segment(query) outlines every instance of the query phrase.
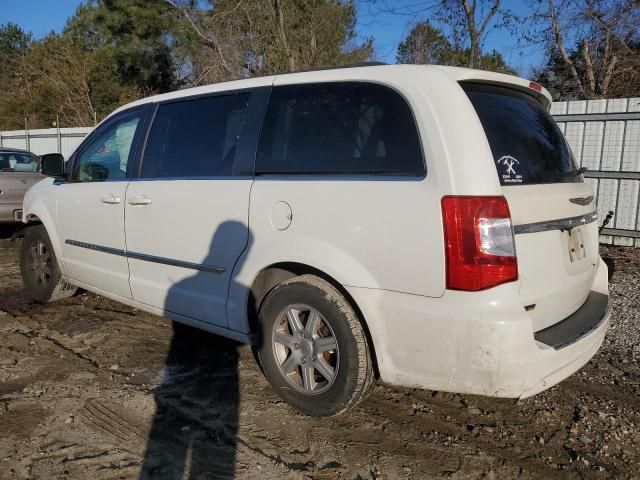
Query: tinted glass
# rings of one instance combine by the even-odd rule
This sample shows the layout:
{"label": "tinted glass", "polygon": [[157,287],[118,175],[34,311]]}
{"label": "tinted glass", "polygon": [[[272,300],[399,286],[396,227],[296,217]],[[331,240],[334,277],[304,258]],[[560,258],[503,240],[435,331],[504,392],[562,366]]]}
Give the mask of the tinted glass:
{"label": "tinted glass", "polygon": [[234,174],[234,163],[242,129],[246,120],[247,107],[250,93],[238,94],[210,97],[159,105],[147,142],[141,175],[146,178],[229,176]]}
{"label": "tinted glass", "polygon": [[479,117],[491,148],[501,185],[538,184],[582,181],[578,175],[568,175],[576,169],[571,151],[562,133],[551,116],[536,99],[527,94],[500,87],[473,85],[465,85],[464,87]]}
{"label": "tinted glass", "polygon": [[0,171],[11,172],[37,172],[39,169],[39,158],[34,155],[26,153],[10,152],[0,152]]}
{"label": "tinted glass", "polygon": [[133,156],[133,142],[140,119],[141,112],[131,112],[123,114],[103,130],[90,139],[88,145],[83,147],[76,159],[72,177],[73,181],[100,181],[127,178],[127,168]]}
{"label": "tinted glass", "polygon": [[410,107],[399,94],[387,87],[374,84],[348,82],[284,86],[273,88],[262,129],[256,164],[256,173],[331,174],[424,174],[425,169],[417,130]]}

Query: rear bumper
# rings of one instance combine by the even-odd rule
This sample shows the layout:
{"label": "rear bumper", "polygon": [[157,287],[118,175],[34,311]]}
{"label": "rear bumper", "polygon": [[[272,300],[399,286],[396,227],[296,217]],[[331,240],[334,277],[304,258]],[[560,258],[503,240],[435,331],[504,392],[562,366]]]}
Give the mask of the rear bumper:
{"label": "rear bumper", "polygon": [[348,288],[363,312],[372,336],[382,382],[394,385],[509,398],[525,398],[555,385],[582,367],[599,349],[609,325],[610,313],[608,308],[607,277],[606,266],[601,262],[592,290],[600,308],[593,308],[585,302],[582,315],[575,316],[578,312],[559,323],[568,322],[550,333],[534,332],[531,321],[522,305],[518,305],[518,287],[516,283],[507,284],[482,292],[461,292],[447,291],[441,298],[430,298],[376,290]]}
{"label": "rear bumper", "polygon": [[542,330],[535,332],[534,335],[535,340],[544,344],[552,347],[557,350],[564,348],[579,340],[598,328],[605,321],[608,316],[609,304],[609,296],[592,290],[583,305],[575,312],[563,320]]}
{"label": "rear bumper", "polygon": [[0,204],[0,223],[17,222],[21,221],[22,208],[22,204]]}
{"label": "rear bumper", "polygon": [[573,344],[555,352],[547,357],[542,365],[535,365],[536,370],[543,374],[539,381],[530,386],[520,393],[519,398],[525,398],[534,395],[547,389],[557,384],[574,373],[587,363],[595,354],[601,346],[610,322],[610,309],[607,309],[606,314],[599,323],[596,328],[586,334]]}

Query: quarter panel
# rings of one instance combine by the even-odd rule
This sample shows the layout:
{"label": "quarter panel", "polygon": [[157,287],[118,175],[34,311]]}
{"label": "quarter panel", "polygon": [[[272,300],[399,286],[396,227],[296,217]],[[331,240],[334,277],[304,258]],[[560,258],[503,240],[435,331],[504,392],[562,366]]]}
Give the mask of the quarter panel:
{"label": "quarter panel", "polygon": [[[430,296],[441,296],[444,290],[443,237],[441,233],[440,206],[437,196],[430,193],[427,179],[342,179],[338,177],[322,179],[306,178],[288,179],[274,177],[269,179],[256,179],[252,192],[250,225],[256,236],[256,245],[261,242],[290,244],[291,249],[278,249],[289,257],[299,256],[317,260],[312,263],[330,264],[343,285],[392,290]],[[274,206],[282,200],[291,207],[291,225],[286,230],[277,230],[273,224]],[[359,266],[345,265],[345,261]]]}
{"label": "quarter panel", "polygon": [[[400,178],[290,177],[257,177],[252,187],[249,224],[253,241],[239,262],[232,281],[227,307],[230,328],[247,332],[246,307],[250,286],[260,271],[274,263],[285,262],[297,262],[319,269],[346,286],[402,291],[421,295],[438,297],[444,293],[444,249],[439,194],[428,179]],[[291,209],[290,225],[285,230],[274,215],[279,215],[281,202],[285,202]]]}

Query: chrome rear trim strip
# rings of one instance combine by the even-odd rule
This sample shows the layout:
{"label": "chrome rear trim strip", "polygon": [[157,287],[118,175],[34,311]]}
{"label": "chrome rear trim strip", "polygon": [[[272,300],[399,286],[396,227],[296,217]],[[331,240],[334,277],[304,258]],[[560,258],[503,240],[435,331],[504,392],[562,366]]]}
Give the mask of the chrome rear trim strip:
{"label": "chrome rear trim strip", "polygon": [[568,230],[575,227],[588,224],[597,221],[597,213],[594,211],[591,213],[574,217],[526,224],[514,225],[514,234],[520,234],[533,233],[552,230]]}
{"label": "chrome rear trim strip", "polygon": [[128,251],[67,239],[64,243],[74,246],[87,249],[134,259],[184,268],[218,274],[224,273],[226,269],[214,266],[206,265],[172,259]]}

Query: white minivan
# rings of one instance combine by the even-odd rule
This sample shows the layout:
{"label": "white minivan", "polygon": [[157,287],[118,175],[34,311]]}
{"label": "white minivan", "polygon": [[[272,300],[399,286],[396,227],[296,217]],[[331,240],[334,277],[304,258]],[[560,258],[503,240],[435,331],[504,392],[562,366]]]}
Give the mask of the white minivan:
{"label": "white minivan", "polygon": [[27,292],[43,303],[72,295],[79,286],[110,299],[254,346],[266,377],[280,397],[309,415],[335,415],[361,402],[377,379],[391,385],[523,399],[556,384],[583,366],[598,351],[609,323],[607,268],[599,256],[595,201],[560,130],[549,115],[550,94],[539,85],[520,78],[476,70],[435,66],[391,65],[331,69],[233,81],[154,96],[123,106],[102,122],[64,164],[59,154],[43,156],[43,172],[51,177],[33,186],[25,196],[20,267]]}

